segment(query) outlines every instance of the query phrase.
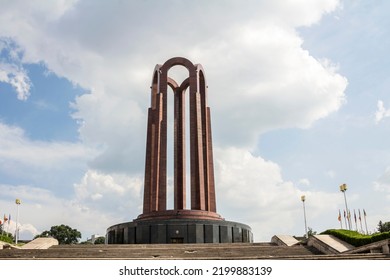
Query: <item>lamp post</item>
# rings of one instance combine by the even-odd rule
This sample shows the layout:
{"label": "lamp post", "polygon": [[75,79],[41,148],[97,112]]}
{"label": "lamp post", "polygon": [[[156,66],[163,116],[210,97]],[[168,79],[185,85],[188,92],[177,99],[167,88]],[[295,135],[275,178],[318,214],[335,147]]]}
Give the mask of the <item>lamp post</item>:
{"label": "lamp post", "polygon": [[19,205],[21,204],[21,200],[20,199],[16,199],[15,202],[17,206],[17,212],[16,221],[15,238],[15,244],[18,244],[19,234],[19,228],[18,224],[19,214]]}
{"label": "lamp post", "polygon": [[304,217],[305,229],[305,235],[307,239],[308,237],[308,233],[307,226],[306,217],[305,202],[305,195],[302,195],[301,198],[301,200],[303,204]]}
{"label": "lamp post", "polygon": [[350,217],[350,213],[348,208],[346,196],[347,186],[346,184],[343,184],[339,186],[340,190],[344,195],[345,204],[347,217],[348,225],[349,230],[351,230],[351,224]]}

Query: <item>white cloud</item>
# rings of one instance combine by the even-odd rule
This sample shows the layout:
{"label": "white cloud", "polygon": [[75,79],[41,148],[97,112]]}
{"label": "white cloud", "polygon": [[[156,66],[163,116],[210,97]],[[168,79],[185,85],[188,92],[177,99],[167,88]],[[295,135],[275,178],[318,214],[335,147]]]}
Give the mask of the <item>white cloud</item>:
{"label": "white cloud", "polygon": [[310,180],[306,178],[303,178],[298,181],[298,186],[310,186]]}
{"label": "white cloud", "polygon": [[[297,234],[304,228],[300,227],[302,215],[300,196],[305,193],[307,199],[306,203],[310,221],[309,226],[318,230],[334,227],[333,216],[337,209],[338,194],[316,191],[304,192],[290,182],[283,180],[280,168],[277,164],[252,155],[246,150],[234,148],[216,150],[216,170],[217,202],[222,204],[217,211],[226,219],[245,223],[251,226],[257,241],[270,240],[273,234],[293,232]],[[318,221],[322,217],[320,229]]]}
{"label": "white cloud", "polygon": [[105,171],[122,172],[127,172],[132,171],[140,172],[143,167],[144,150],[140,148],[144,146],[146,135],[146,113],[147,109],[141,110],[138,104],[131,99],[131,95],[127,94],[118,93],[109,94],[105,92],[93,92],[93,93],[79,96],[73,106],[78,110],[73,117],[80,122],[80,135],[84,143],[91,145],[96,145],[104,147],[103,152],[90,163],[91,167]]}
{"label": "white cloud", "polygon": [[[315,59],[302,49],[302,40],[293,28],[312,24],[325,14],[337,8],[338,1],[327,1],[319,2],[303,1],[296,3],[275,1],[271,3],[255,2],[244,7],[234,0],[217,7],[212,4],[207,10],[198,4],[176,5],[176,17],[168,17],[163,21],[158,20],[157,14],[164,13],[166,5],[155,4],[155,9],[151,9],[147,3],[128,2],[117,5],[107,4],[93,5],[88,1],[75,2],[68,5],[55,4],[30,6],[24,11],[15,10],[11,7],[2,13],[18,16],[21,24],[1,32],[14,38],[25,49],[23,60],[30,63],[43,61],[51,71],[91,90],[90,94],[81,95],[73,104],[77,112],[73,115],[81,122],[80,133],[84,141],[99,143],[107,150],[92,162],[92,167],[107,171],[140,171],[140,167],[129,158],[141,160],[146,130],[146,112],[148,105],[148,89],[154,64],[163,63],[168,57],[183,55],[204,66],[209,83],[209,97],[213,120],[214,139],[217,144],[226,145],[252,146],[260,134],[272,129],[284,127],[307,127],[317,120],[336,110],[343,104],[346,79],[335,72],[334,68]],[[195,30],[188,18],[196,18],[197,14],[202,14],[202,21]],[[47,20],[36,17],[51,9],[53,5],[56,11]],[[107,13],[116,14],[115,20],[102,23],[100,19],[105,17]],[[28,37],[15,37],[15,34],[23,34],[29,29]],[[238,12],[237,5],[247,13]],[[141,20],[142,32],[138,25],[137,20]],[[135,10],[134,18],[127,15]],[[139,14],[143,14],[145,18],[139,19]],[[183,23],[179,27],[177,20]]]}
{"label": "white cloud", "polygon": [[26,136],[24,130],[18,127],[5,124],[0,122],[0,146],[2,147],[0,150],[0,168],[3,170],[7,169],[7,166],[11,166],[14,164],[20,167],[32,168],[34,170],[48,170],[63,169],[65,165],[84,165],[86,160],[87,160],[97,153],[92,149],[87,147],[80,143],[62,142],[55,142],[33,141]]}
{"label": "white cloud", "polygon": [[278,14],[280,21],[285,23],[288,26],[292,26],[296,27],[301,26],[309,26],[313,24],[318,22],[324,14],[332,12],[337,8],[340,8],[340,0],[322,0],[318,1],[294,0],[288,0],[286,1],[272,1],[272,4],[269,3],[270,11]]}
{"label": "white cloud", "polygon": [[325,171],[327,172],[325,173],[328,177],[333,179],[334,177],[335,179],[336,173],[334,170],[327,170],[329,171]]}
{"label": "white cloud", "polygon": [[82,233],[82,240],[86,240],[91,235],[96,233],[103,234],[108,226],[123,221],[125,213],[113,213],[98,207],[89,207],[80,200],[63,198],[57,196],[52,192],[46,189],[24,185],[14,186],[16,185],[0,185],[0,191],[2,195],[0,202],[2,209],[6,214],[11,214],[11,225],[7,228],[8,232],[14,233],[16,225],[16,211],[15,198],[20,198],[21,202],[19,209],[19,217],[18,221],[20,230],[20,239],[29,239],[55,225],[66,224],[78,230]]}
{"label": "white cloud", "polygon": [[385,193],[388,200],[390,200],[390,167],[388,167],[382,175],[375,181],[373,185],[375,190],[380,192],[384,192]]}
{"label": "white cloud", "polygon": [[390,116],[390,109],[386,109],[382,100],[378,100],[377,106],[377,110],[375,114],[375,119],[376,123],[378,123],[382,121],[385,118]]}
{"label": "white cloud", "polygon": [[[56,198],[51,192],[45,189],[33,187],[25,185],[0,185],[0,191],[2,195],[1,201],[2,209],[7,215],[11,214],[11,222],[9,227],[7,227],[7,232],[15,233],[16,221],[18,219],[21,239],[31,238],[41,232],[53,223],[59,222],[59,217],[64,217],[64,211],[72,211],[71,209],[66,210],[61,200]],[[17,217],[17,211],[15,201],[16,197],[22,200],[19,206],[19,217]]]}
{"label": "white cloud", "polygon": [[17,94],[17,98],[20,100],[25,100],[29,97],[32,84],[25,70],[21,64],[20,50],[11,45],[10,40],[2,40],[0,35],[0,54],[3,52],[7,52],[9,57],[9,61],[2,61],[0,58],[0,82],[7,83],[13,87]]}
{"label": "white cloud", "polygon": [[[141,188],[143,183],[138,177],[131,178],[125,175],[121,174],[103,174],[97,171],[93,170],[88,170],[85,174],[80,183],[74,185],[75,193],[77,200],[82,201],[102,199],[112,195],[119,197],[129,196],[127,199],[131,200],[132,197],[139,199],[141,194]],[[115,203],[117,207],[118,203]]]}
{"label": "white cloud", "polygon": [[29,138],[21,128],[0,123],[0,175],[2,179],[0,183],[26,184],[33,186],[38,186],[53,191],[56,195],[69,196],[73,191],[72,186],[74,182],[78,181],[87,168],[87,162],[97,156],[98,150],[88,147],[82,143],[40,141],[36,141]]}
{"label": "white cloud", "polygon": [[228,144],[252,146],[260,134],[273,129],[293,127],[306,128],[316,121],[339,109],[345,101],[344,91],[347,84],[346,79],[335,72],[335,67],[328,62],[326,64],[311,57],[308,52],[302,49],[302,41],[295,32],[273,25],[248,24],[236,29],[226,31],[226,36],[211,39],[198,46],[194,51],[199,60],[206,62],[204,66],[209,80],[209,96],[214,123],[213,128],[219,137],[220,144]]}

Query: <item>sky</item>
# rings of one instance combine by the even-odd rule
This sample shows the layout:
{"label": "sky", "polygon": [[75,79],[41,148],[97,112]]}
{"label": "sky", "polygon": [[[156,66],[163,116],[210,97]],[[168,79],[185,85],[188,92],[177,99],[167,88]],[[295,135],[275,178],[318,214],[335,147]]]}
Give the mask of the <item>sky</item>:
{"label": "sky", "polygon": [[[81,231],[83,241],[95,234],[103,235],[109,226],[135,219],[142,211],[144,164],[146,140],[147,109],[150,105],[150,88],[154,66],[174,57],[184,57],[203,66],[208,86],[208,102],[211,112],[216,183],[217,212],[227,220],[241,222],[251,226],[255,241],[268,241],[276,234],[303,236],[305,232],[302,194],[306,196],[305,205],[307,226],[317,232],[340,227],[337,214],[345,208],[344,196],[339,189],[340,184],[347,184],[346,198],[349,210],[365,211],[368,231],[375,232],[379,221],[390,221],[390,59],[387,53],[390,48],[390,19],[387,14],[390,2],[382,0],[294,0],[155,1],[94,1],[90,0],[14,1],[0,0],[0,219],[11,214],[11,223],[4,229],[15,232],[17,212],[21,239],[29,239],[54,225],[65,224]],[[170,71],[171,76],[184,77],[183,69],[177,66]],[[357,223],[358,231],[366,228],[362,217],[363,224]],[[15,198],[22,200],[18,211]]]}

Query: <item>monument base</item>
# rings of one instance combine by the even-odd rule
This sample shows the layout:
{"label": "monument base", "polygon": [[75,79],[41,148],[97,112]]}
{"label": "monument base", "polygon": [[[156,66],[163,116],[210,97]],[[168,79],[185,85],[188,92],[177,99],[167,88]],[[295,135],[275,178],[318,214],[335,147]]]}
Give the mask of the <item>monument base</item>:
{"label": "monument base", "polygon": [[106,238],[108,244],[157,244],[180,243],[253,243],[253,237],[250,226],[244,224],[225,220],[173,219],[166,219],[137,219],[131,222],[114,225],[108,228]]}

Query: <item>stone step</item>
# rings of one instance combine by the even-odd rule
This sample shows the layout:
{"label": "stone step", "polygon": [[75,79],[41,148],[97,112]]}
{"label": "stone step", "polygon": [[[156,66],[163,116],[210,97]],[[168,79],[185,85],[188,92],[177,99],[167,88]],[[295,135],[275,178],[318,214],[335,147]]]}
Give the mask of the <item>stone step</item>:
{"label": "stone step", "polygon": [[29,249],[19,250],[0,250],[0,259],[70,259],[74,260],[81,259],[136,259],[140,260],[158,259],[167,260],[171,259],[194,260],[218,260],[283,259],[301,259],[305,260],[326,259],[390,259],[390,254],[347,254],[341,254],[325,255],[312,246],[301,245],[287,246],[278,246],[273,243],[254,243],[250,244],[246,243],[234,243],[232,244],[166,244],[110,245],[63,245],[53,246],[46,250]]}
{"label": "stone step", "polygon": [[288,256],[299,256],[314,255],[315,253],[309,248],[302,246],[288,247],[288,248],[280,246],[262,244],[242,245],[231,244],[225,245],[206,244],[189,246],[189,244],[183,245],[172,244],[166,245],[86,245],[54,246],[47,250],[21,250],[15,251],[7,250],[0,253],[0,258],[23,258],[28,259],[32,258],[39,259],[157,259],[246,259],[269,258],[278,258]]}

